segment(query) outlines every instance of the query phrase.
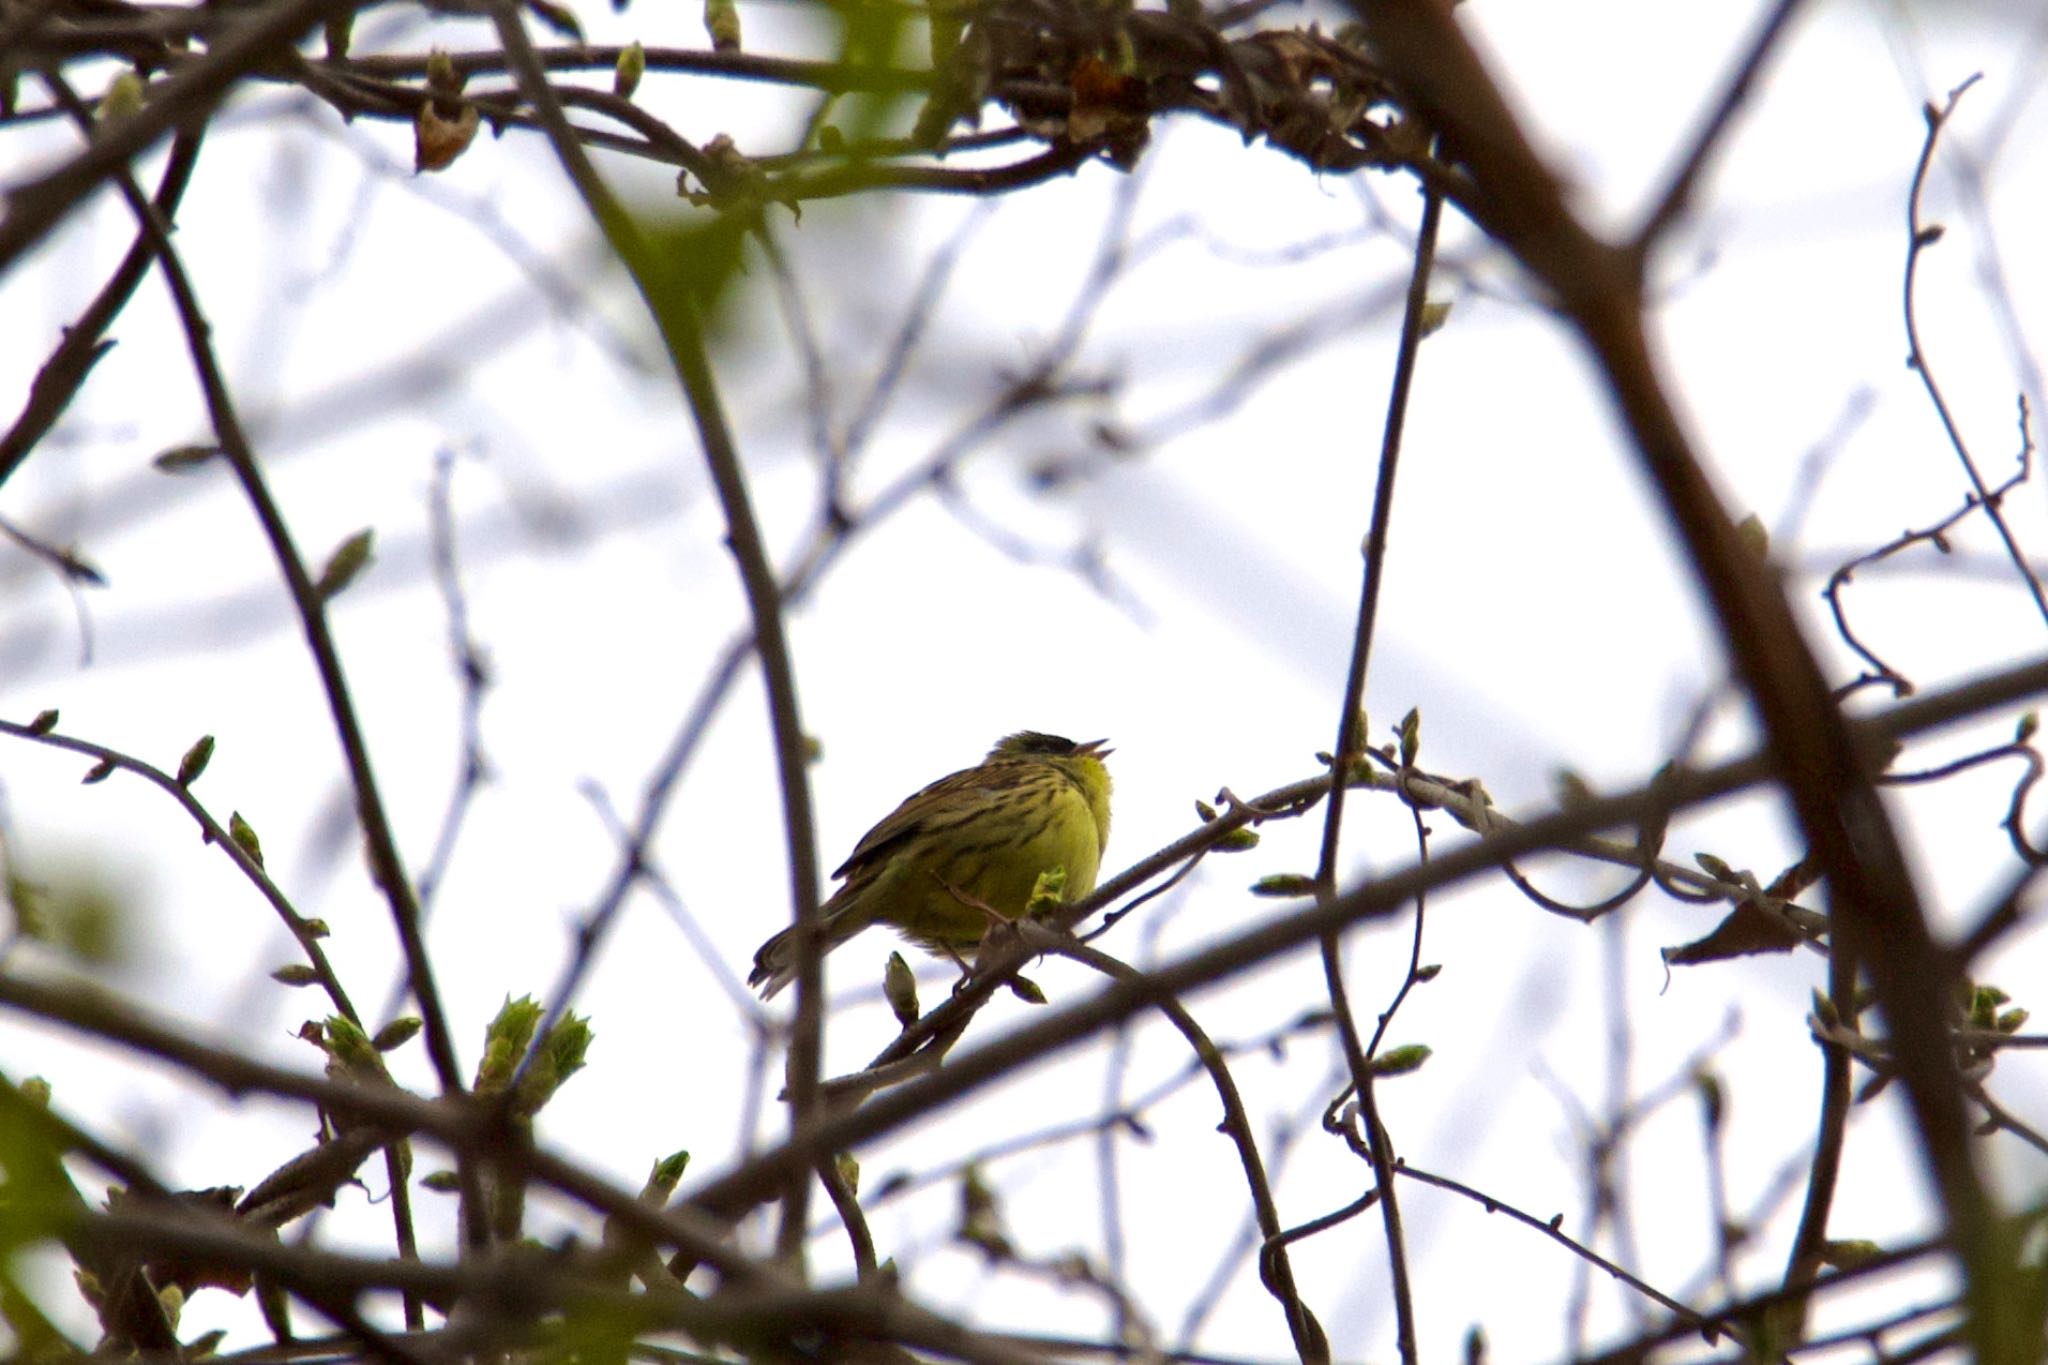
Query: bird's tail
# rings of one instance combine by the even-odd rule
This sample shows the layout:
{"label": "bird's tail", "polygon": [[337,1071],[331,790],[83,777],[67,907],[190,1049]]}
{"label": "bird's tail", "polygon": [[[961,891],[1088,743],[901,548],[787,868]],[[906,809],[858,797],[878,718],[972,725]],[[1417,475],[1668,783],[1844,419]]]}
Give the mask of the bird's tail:
{"label": "bird's tail", "polygon": [[[797,927],[793,926],[772,936],[758,949],[747,985],[758,990],[764,1000],[771,999],[795,980],[800,956]],[[820,938],[819,957],[823,957],[850,939],[864,926],[843,915],[820,916],[816,931]]]}

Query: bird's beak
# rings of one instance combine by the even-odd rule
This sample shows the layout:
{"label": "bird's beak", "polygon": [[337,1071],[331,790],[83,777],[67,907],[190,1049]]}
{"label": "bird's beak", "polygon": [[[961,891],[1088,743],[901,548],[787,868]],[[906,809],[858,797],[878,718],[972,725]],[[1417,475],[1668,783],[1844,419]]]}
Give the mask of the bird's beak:
{"label": "bird's beak", "polygon": [[1105,739],[1092,740],[1076,746],[1076,753],[1101,759],[1115,752],[1112,748],[1105,747],[1109,741]]}

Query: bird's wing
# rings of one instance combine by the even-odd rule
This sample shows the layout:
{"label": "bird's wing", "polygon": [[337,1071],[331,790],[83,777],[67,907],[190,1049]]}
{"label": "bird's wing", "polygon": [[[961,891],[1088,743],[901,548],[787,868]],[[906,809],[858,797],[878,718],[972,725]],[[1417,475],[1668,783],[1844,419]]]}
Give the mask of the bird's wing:
{"label": "bird's wing", "polygon": [[889,854],[922,829],[945,797],[973,783],[978,770],[966,769],[936,780],[908,798],[863,836],[847,859],[832,875],[835,879],[857,877],[864,868],[885,861]]}

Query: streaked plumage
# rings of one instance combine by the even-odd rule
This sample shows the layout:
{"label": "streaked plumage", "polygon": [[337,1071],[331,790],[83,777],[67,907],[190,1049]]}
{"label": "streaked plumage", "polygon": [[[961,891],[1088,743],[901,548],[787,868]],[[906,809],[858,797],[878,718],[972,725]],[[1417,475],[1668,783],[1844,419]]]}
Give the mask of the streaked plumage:
{"label": "streaked plumage", "polygon": [[[1075,901],[1093,890],[1109,831],[1111,780],[1101,760],[1109,751],[1101,740],[1081,743],[1028,730],[999,740],[982,764],[942,777],[910,797],[864,836],[834,876],[845,883],[821,908],[822,951],[828,952],[875,923],[892,925],[907,939],[938,955],[958,955],[980,943],[989,919],[975,901],[1008,918],[1021,914],[1042,872],[1065,868],[1064,897]],[[749,983],[770,998],[794,978],[797,952],[792,929],[770,938],[757,952]]]}

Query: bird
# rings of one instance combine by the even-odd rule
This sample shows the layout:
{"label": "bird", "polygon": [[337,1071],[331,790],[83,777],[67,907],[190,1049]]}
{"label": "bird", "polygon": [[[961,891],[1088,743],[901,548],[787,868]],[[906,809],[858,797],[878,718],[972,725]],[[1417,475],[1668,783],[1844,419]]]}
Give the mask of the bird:
{"label": "bird", "polygon": [[[919,790],[866,833],[833,876],[844,883],[819,909],[820,956],[874,925],[884,923],[927,952],[961,961],[960,952],[978,945],[995,917],[1009,920],[1022,915],[1043,873],[1063,872],[1062,897],[1073,902],[1093,890],[1109,834],[1112,781],[1102,760],[1111,753],[1106,740],[1081,742],[1032,730],[999,739],[979,765],[949,774]],[[768,938],[756,953],[748,984],[768,1000],[795,979],[799,955],[796,926]]]}

